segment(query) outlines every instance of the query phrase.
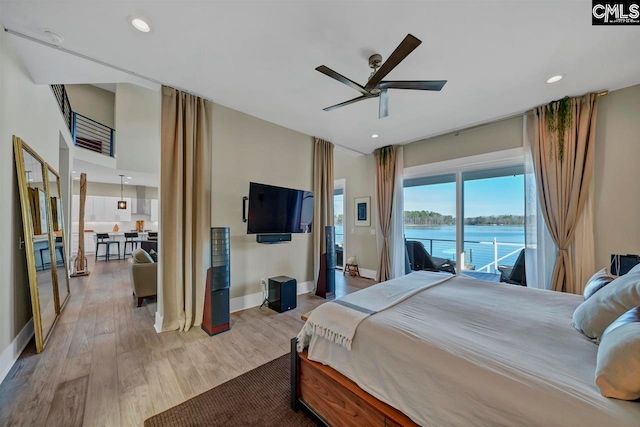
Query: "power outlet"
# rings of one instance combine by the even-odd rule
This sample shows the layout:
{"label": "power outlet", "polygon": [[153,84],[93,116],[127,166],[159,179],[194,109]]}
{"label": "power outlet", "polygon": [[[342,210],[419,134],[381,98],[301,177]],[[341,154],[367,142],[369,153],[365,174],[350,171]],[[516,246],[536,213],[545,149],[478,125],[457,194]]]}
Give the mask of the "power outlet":
{"label": "power outlet", "polygon": [[268,291],[267,290],[268,284],[268,279],[264,278],[261,278],[260,281],[261,287],[264,292]]}

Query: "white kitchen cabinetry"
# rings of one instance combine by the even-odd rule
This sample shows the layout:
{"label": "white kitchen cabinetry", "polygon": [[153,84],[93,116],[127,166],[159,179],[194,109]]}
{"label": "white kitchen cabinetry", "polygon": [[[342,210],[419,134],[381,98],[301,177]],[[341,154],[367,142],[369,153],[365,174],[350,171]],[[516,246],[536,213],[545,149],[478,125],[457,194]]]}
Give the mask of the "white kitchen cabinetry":
{"label": "white kitchen cabinetry", "polygon": [[[117,202],[121,199],[118,197],[92,196],[87,196],[85,204],[85,222],[127,222],[131,221],[131,205],[132,203],[130,198],[123,198],[127,203],[127,208],[122,210],[117,209]],[[73,195],[73,209],[72,220],[76,223],[79,219],[79,195]]]}

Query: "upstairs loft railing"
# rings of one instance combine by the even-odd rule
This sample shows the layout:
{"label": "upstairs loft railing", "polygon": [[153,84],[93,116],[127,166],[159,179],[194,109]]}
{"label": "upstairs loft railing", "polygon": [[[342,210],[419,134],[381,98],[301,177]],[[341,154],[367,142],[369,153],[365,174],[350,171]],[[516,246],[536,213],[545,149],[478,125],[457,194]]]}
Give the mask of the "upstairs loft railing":
{"label": "upstairs loft railing", "polygon": [[110,157],[114,157],[115,130],[110,127],[78,113],[72,110],[67,93],[64,85],[51,85],[52,90],[57,101],[64,119],[71,133],[75,145]]}
{"label": "upstairs loft railing", "polygon": [[114,138],[115,130],[107,126],[87,117],[73,111],[72,117],[73,123],[72,135],[75,145],[98,153],[112,157],[114,156]]}

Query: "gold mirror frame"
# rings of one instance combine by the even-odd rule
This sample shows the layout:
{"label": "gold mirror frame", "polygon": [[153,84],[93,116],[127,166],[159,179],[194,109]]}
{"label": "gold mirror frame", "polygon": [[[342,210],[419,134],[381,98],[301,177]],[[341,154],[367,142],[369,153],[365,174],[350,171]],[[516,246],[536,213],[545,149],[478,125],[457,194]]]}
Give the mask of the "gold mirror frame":
{"label": "gold mirror frame", "polygon": [[[31,147],[18,137],[14,136],[13,140],[15,161],[20,199],[24,237],[24,245],[27,262],[27,268],[32,306],[36,350],[39,354],[43,349],[59,318],[60,308],[56,280],[52,277],[52,288],[55,316],[47,333],[43,334],[43,327],[38,282],[37,264],[35,259],[34,226],[31,209],[30,197],[28,193],[29,185],[27,181],[23,150],[40,163],[42,168],[41,172],[45,196],[49,200],[48,182],[46,168],[46,163]],[[49,254],[55,254],[55,248],[52,244],[51,225],[51,214],[48,207],[51,203],[47,202],[46,215],[49,250]]]}
{"label": "gold mirror frame", "polygon": [[[60,315],[70,296],[70,286],[69,279],[67,235],[66,231],[67,227],[64,221],[64,210],[62,204],[58,213],[58,206],[53,206],[50,186],[53,180],[50,178],[55,178],[55,182],[57,193],[57,199],[62,200],[62,196],[60,181],[60,177],[56,170],[49,164],[45,163],[47,187],[47,203],[50,243],[50,247],[55,249],[57,233],[54,225],[57,223],[62,225],[62,229],[60,235],[62,239],[62,244],[64,271],[64,279],[66,283],[66,297],[61,301],[60,296],[61,287],[60,284],[61,279],[58,275],[57,260],[55,269],[53,265],[51,269],[56,301],[56,313]],[[56,251],[51,251],[52,256],[56,257]],[[54,208],[56,213],[54,216]]]}

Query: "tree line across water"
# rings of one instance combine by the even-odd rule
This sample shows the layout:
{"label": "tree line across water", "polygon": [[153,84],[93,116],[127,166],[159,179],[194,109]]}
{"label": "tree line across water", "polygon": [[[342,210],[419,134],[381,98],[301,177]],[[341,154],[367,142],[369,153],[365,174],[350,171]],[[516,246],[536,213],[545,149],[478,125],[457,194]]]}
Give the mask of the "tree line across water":
{"label": "tree line across water", "polygon": [[[444,215],[436,212],[435,211],[404,211],[404,224],[411,226],[441,226],[456,225],[455,217],[451,215]],[[494,215],[490,216],[482,216],[465,218],[464,225],[490,225],[519,226],[524,225],[524,216],[514,215]],[[334,221],[335,225],[343,225],[343,214],[339,214],[334,217]]]}

